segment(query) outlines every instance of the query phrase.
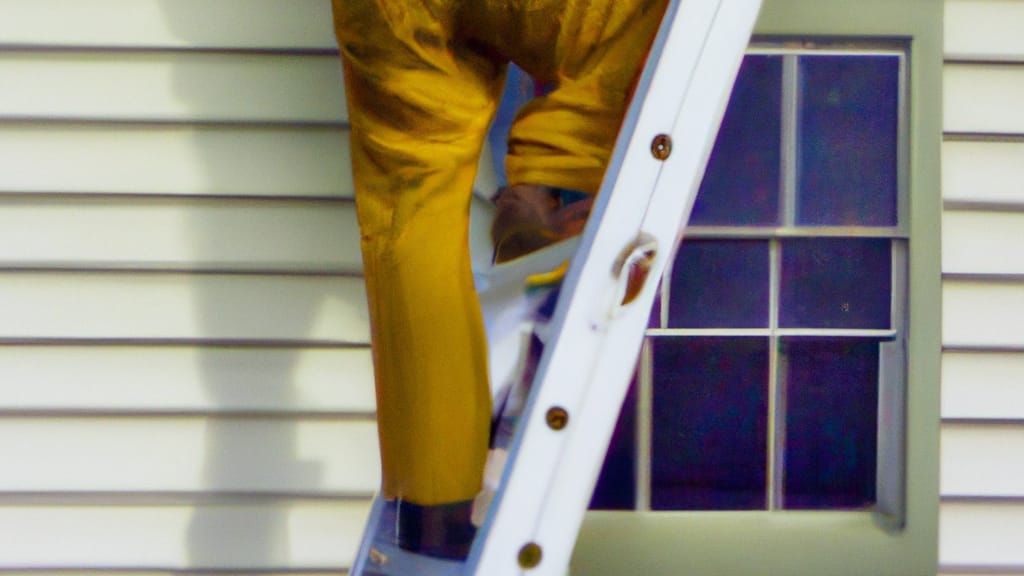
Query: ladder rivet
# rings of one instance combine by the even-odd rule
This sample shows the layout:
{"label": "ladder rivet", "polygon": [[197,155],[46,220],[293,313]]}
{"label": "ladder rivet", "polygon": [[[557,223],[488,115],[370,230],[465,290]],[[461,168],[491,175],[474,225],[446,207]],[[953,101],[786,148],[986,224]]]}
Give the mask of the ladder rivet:
{"label": "ladder rivet", "polygon": [[537,544],[532,542],[523,546],[519,551],[518,560],[519,566],[524,569],[530,569],[535,568],[540,564],[542,557],[542,548]]}
{"label": "ladder rivet", "polygon": [[653,140],[651,146],[652,155],[659,160],[665,160],[670,156],[672,149],[672,141],[670,136],[666,134],[658,134]]}
{"label": "ladder rivet", "polygon": [[553,407],[548,410],[546,414],[546,421],[550,428],[557,431],[564,429],[568,425],[569,416],[568,412],[563,408],[559,407]]}

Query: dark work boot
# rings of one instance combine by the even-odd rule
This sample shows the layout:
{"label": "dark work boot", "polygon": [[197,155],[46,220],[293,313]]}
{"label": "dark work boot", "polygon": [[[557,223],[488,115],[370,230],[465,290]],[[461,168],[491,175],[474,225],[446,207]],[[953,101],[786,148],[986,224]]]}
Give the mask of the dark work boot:
{"label": "dark work boot", "polygon": [[471,524],[472,501],[468,501],[438,505],[419,505],[402,501],[397,503],[397,539],[399,547],[408,551],[429,556],[451,560],[463,560],[467,557],[477,529]]}

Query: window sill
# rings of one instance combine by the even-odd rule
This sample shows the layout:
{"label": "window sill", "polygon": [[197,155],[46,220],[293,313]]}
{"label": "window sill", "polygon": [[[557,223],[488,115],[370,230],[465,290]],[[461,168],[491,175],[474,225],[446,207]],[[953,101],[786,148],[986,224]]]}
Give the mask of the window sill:
{"label": "window sill", "polygon": [[681,568],[692,574],[705,575],[752,573],[794,576],[828,574],[833,576],[866,574],[902,576],[935,573],[935,558],[913,558],[913,565],[907,565],[906,548],[909,540],[927,537],[927,531],[908,529],[896,531],[886,527],[883,519],[871,510],[860,511],[777,511],[626,512],[596,511],[588,513],[578,541],[572,566],[572,574],[679,574]]}

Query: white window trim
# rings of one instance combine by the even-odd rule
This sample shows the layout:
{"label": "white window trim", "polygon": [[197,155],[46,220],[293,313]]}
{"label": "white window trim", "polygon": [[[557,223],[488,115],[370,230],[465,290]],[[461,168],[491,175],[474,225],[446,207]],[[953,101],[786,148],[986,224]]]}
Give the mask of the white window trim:
{"label": "white window trim", "polygon": [[[894,282],[894,291],[904,284],[911,298],[904,316],[906,323],[906,438],[879,436],[880,452],[895,453],[906,447],[906,482],[897,478],[877,494],[880,506],[892,506],[903,492],[905,519],[859,511],[590,512],[579,539],[572,573],[702,574],[879,575],[935,574],[937,570],[938,457],[940,318],[939,228],[941,208],[938,160],[941,130],[942,2],[935,0],[865,0],[854,4],[839,0],[766,0],[757,30],[758,40],[781,41],[796,48],[813,47],[819,39],[903,41],[910,45],[906,116],[909,145],[905,158],[908,193],[899,208],[907,241],[905,253],[894,249],[894,270],[906,269],[906,282]],[[650,406],[641,393],[639,404]],[[887,402],[899,402],[899,398],[886,397]]]}
{"label": "white window trim", "polygon": [[[782,56],[781,163],[780,204],[784,222],[779,226],[695,226],[686,228],[686,239],[733,239],[756,238],[770,241],[770,326],[762,329],[740,328],[653,328],[646,330],[646,337],[674,336],[687,337],[754,337],[770,339],[767,487],[767,510],[778,511],[784,509],[782,465],[784,448],[784,421],[780,421],[779,404],[785,405],[785,390],[779,384],[781,354],[777,350],[781,338],[797,336],[847,337],[886,340],[880,351],[875,514],[880,525],[891,530],[901,528],[904,522],[904,468],[906,364],[907,255],[906,251],[908,194],[906,73],[908,52],[897,44],[885,47],[857,46],[851,49],[823,47],[798,49],[762,44],[749,47],[747,55]],[[900,58],[897,112],[897,225],[892,227],[864,226],[797,226],[795,212],[797,188],[798,108],[798,57],[809,56],[894,56]],[[892,264],[890,329],[781,328],[777,326],[779,307],[780,242],[785,238],[812,238],[843,237],[891,239]],[[638,378],[639,401],[636,415],[638,444],[636,463],[636,511],[650,511],[653,375],[649,339],[645,346]],[[661,287],[660,325],[668,325],[672,264],[670,263]]]}

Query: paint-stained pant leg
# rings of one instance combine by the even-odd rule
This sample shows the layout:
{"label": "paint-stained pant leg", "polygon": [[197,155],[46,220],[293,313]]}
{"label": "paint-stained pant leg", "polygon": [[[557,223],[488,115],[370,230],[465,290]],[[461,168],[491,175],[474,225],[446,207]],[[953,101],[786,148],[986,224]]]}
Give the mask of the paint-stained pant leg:
{"label": "paint-stained pant leg", "polygon": [[426,505],[471,499],[480,487],[490,414],[484,330],[472,282],[468,245],[468,210],[479,149],[498,100],[505,59],[513,59],[540,80],[557,83],[556,90],[528,105],[517,117],[511,131],[507,165],[510,184],[539,184],[594,193],[599,188],[624,112],[667,0],[418,0],[333,0],[336,28],[344,62],[351,126],[352,159],[374,345],[384,495]]}
{"label": "paint-stained pant leg", "polygon": [[452,43],[453,17],[449,1],[398,2],[391,0],[334,0],[335,22],[344,65],[351,127],[351,150],[373,341],[384,496],[427,505],[472,499],[480,488],[491,414],[485,332],[473,284],[468,243],[468,220],[472,186],[483,140],[500,94],[505,65]]}

